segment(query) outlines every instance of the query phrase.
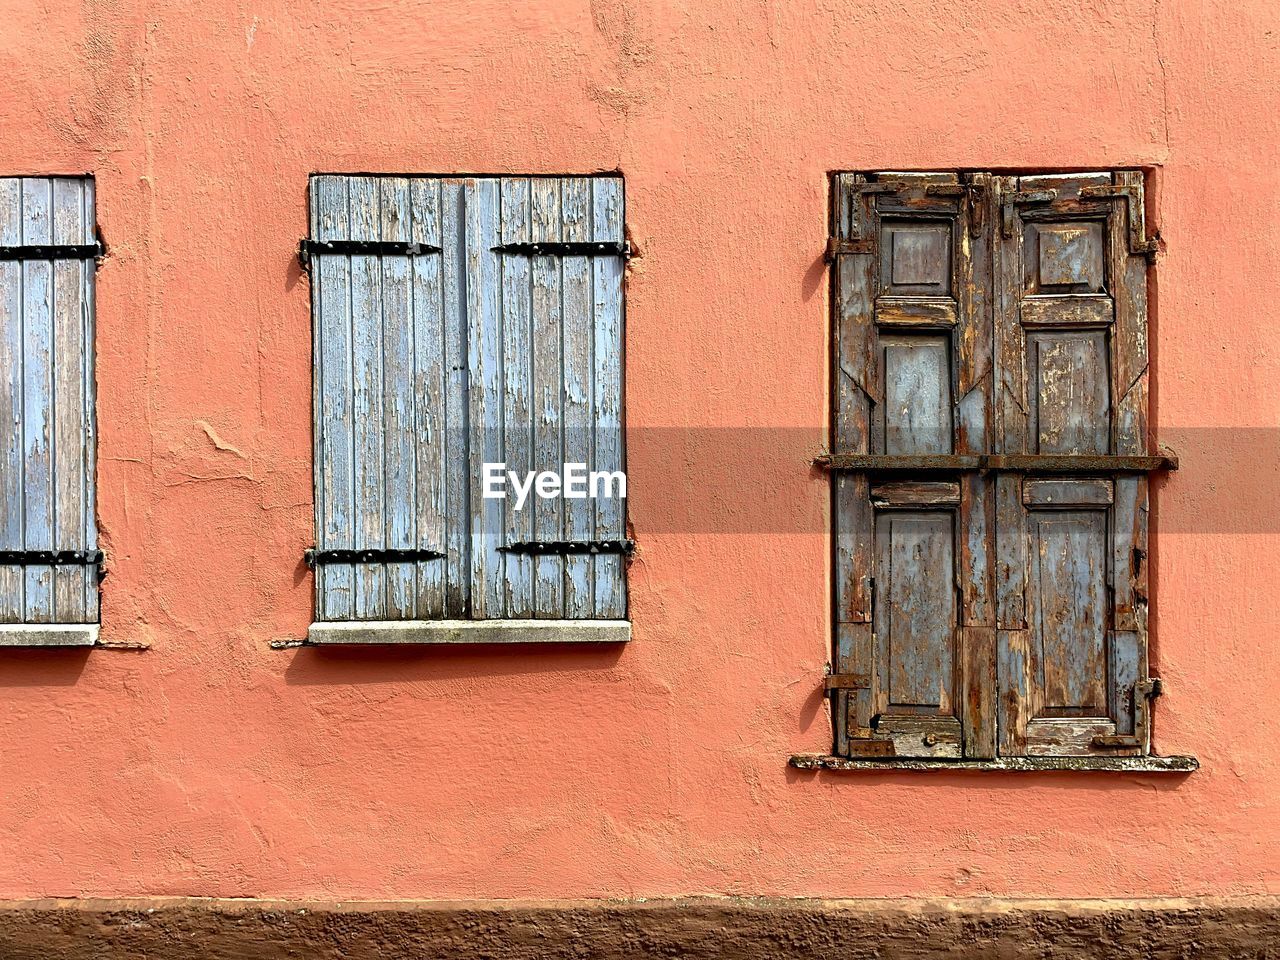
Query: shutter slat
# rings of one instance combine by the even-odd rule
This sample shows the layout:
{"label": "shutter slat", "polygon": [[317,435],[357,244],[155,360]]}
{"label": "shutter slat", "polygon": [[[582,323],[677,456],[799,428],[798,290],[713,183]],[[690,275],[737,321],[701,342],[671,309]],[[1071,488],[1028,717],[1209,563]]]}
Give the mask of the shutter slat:
{"label": "shutter slat", "polygon": [[[624,261],[618,257],[596,257],[591,260],[593,279],[593,407],[594,425],[592,469],[611,472],[624,470],[622,419],[623,295]],[[592,240],[599,242],[621,242],[624,238],[622,180],[615,178],[597,178],[592,181]],[[624,557],[615,554],[594,557],[594,617],[608,619],[626,616]],[[624,501],[614,496],[594,499],[595,538],[601,540],[620,540],[625,538]]]}
{"label": "shutter slat", "polygon": [[446,400],[446,589],[446,616],[461,618],[471,616],[471,539],[469,505],[470,491],[469,442],[467,423],[468,393],[468,324],[465,285],[465,196],[463,182],[447,179],[443,184],[441,242],[443,252]]}
{"label": "shutter slat", "polygon": [[[351,262],[347,256],[321,256],[313,259],[313,285],[318,426],[317,433],[317,545],[321,550],[349,548],[353,545],[353,480],[351,304]],[[313,180],[314,236],[319,240],[346,239],[351,235],[347,178],[319,176]],[[354,612],[354,566],[346,564],[329,564],[317,567],[318,617],[328,620],[350,620]]]}
{"label": "shutter slat", "polygon": [[[412,336],[410,258],[405,256],[382,256],[381,261],[384,410],[385,487],[383,501],[385,511],[386,547],[409,548],[416,545],[416,434],[414,428],[414,353]],[[381,181],[381,239],[385,241],[411,241],[410,183],[404,178],[386,178]],[[416,617],[415,565],[411,563],[387,563],[385,618],[404,619]]]}
{"label": "shutter slat", "polygon": [[[384,503],[385,463],[383,410],[385,393],[383,370],[381,258],[371,255],[352,255],[351,264],[352,351],[353,355],[353,417],[355,549],[375,549],[385,547],[385,512]],[[379,184],[376,178],[360,177],[350,182],[351,240],[379,240]],[[355,619],[380,620],[386,616],[386,564],[375,562],[358,564],[355,569]]]}
{"label": "shutter slat", "polygon": [[[4,260],[0,265],[0,549],[23,550],[22,503],[23,457],[21,420],[22,402],[22,262]],[[21,235],[21,182],[16,179],[0,179],[0,245],[18,245]],[[20,566],[0,566],[0,622],[21,622],[23,618],[23,590],[25,575]]]}
{"label": "shutter slat", "polygon": [[[24,261],[22,275],[24,344],[23,356],[24,514],[24,548],[30,550],[50,550],[54,548],[53,431],[53,264],[48,261]],[[48,179],[23,179],[22,244],[48,244],[52,242],[52,185]],[[25,568],[24,617],[25,622],[54,622],[52,566],[30,565]]]}
{"label": "shutter slat", "polygon": [[[594,469],[592,453],[593,387],[592,353],[594,296],[589,258],[578,256],[562,257],[563,299],[562,363],[563,399],[563,462],[585,464],[588,469]],[[562,239],[571,243],[591,240],[592,216],[591,180],[584,178],[570,178],[563,181]],[[593,616],[592,574],[594,565],[589,555],[566,556],[564,564],[564,617],[583,618]],[[571,540],[590,540],[594,538],[594,512],[591,500],[563,497],[564,515],[564,538]]]}
{"label": "shutter slat", "polygon": [[[532,260],[533,361],[535,470],[561,470],[563,461],[562,438],[562,401],[563,397],[562,354],[563,313],[562,258],[551,256],[534,256]],[[540,177],[532,183],[532,241],[561,241],[562,208],[561,181]],[[564,614],[564,556],[540,555],[535,561],[535,616],[541,618],[561,618]],[[563,536],[563,502],[557,498],[545,500],[531,494],[530,503],[535,511],[535,540],[559,541]]]}
{"label": "shutter slat", "polygon": [[[64,260],[54,263],[53,339],[54,343],[54,541],[59,549],[86,550],[86,426],[85,361],[87,354],[82,313],[86,275],[92,275],[94,261]],[[53,180],[53,242],[57,244],[85,243],[83,181],[61,178]],[[60,566],[53,569],[55,619],[61,623],[85,621],[88,580],[97,573],[86,566]]]}
{"label": "shutter slat", "polygon": [[[446,402],[445,331],[443,319],[442,261],[439,256],[422,256],[411,259],[413,291],[412,309],[414,362],[413,397],[415,453],[416,546],[443,552],[446,548]],[[414,179],[411,186],[413,241],[441,247],[441,186],[438,180]],[[420,561],[416,566],[416,617],[439,618],[445,616],[444,561]]]}
{"label": "shutter slat", "polygon": [[499,305],[498,254],[491,249],[499,243],[499,183],[494,179],[468,182],[466,231],[469,352],[470,380],[469,386],[472,544],[471,585],[473,618],[502,617],[504,554],[498,549],[503,543],[505,515],[503,500],[483,497],[483,464],[502,461],[502,399],[504,390]]}
{"label": "shutter slat", "polygon": [[[502,276],[502,308],[504,393],[503,406],[503,451],[507,469],[522,477],[533,467],[532,351],[531,258],[523,256],[500,257]],[[531,242],[531,184],[528,178],[507,178],[501,182],[501,243]],[[527,618],[533,615],[535,557],[528,554],[508,553],[505,557],[505,614],[512,618]],[[534,506],[530,501],[517,511],[515,498],[509,489],[505,505],[505,543],[526,542],[534,539]]]}

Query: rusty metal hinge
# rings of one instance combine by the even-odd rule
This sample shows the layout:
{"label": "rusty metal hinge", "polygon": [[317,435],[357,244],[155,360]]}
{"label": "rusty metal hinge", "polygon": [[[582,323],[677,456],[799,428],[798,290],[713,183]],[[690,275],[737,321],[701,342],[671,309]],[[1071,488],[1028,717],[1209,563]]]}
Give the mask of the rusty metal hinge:
{"label": "rusty metal hinge", "polygon": [[1053,202],[1057,197],[1057,190],[1033,190],[1031,191],[1017,191],[1004,195],[1002,202],[1002,233],[1005,238],[1013,237],[1014,218],[1016,207],[1021,206],[1045,204]]}
{"label": "rusty metal hinge", "polygon": [[1131,254],[1153,259],[1158,250],[1159,241],[1158,237],[1147,238],[1145,226],[1145,213],[1141,188],[1136,184],[1112,184],[1081,187],[1079,195],[1083,198],[1096,198],[1125,200],[1127,207],[1128,235],[1129,250]]}
{"label": "rusty metal hinge", "polygon": [[866,674],[842,673],[834,673],[824,676],[824,695],[829,696],[838,690],[853,690],[870,689],[870,677]]}
{"label": "rusty metal hinge", "polygon": [[1133,749],[1144,748],[1149,741],[1150,701],[1163,694],[1163,685],[1160,678],[1150,678],[1135,682],[1132,694],[1132,709],[1134,721],[1134,735],[1102,735],[1093,737],[1090,742],[1092,747],[1102,749]]}

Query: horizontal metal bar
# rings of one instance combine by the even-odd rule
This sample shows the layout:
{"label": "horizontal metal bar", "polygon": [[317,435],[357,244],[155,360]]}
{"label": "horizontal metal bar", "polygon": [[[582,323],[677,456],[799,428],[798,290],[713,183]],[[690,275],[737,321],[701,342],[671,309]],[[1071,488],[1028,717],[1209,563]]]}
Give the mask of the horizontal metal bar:
{"label": "horizontal metal bar", "polygon": [[501,551],[509,553],[534,555],[543,554],[566,555],[575,554],[616,554],[629,555],[634,552],[635,544],[632,539],[619,540],[577,541],[545,541],[517,542],[497,547]]}
{"label": "horizontal metal bar", "polygon": [[440,253],[442,249],[438,246],[424,243],[401,241],[329,240],[323,241],[306,238],[299,242],[299,259],[305,267],[312,256],[325,254],[342,255],[405,256],[409,257]]}
{"label": "horizontal metal bar", "polygon": [[39,566],[43,565],[60,566],[89,566],[102,564],[105,556],[101,550],[83,551],[66,550],[62,551],[42,550],[0,550],[0,565]]}
{"label": "horizontal metal bar", "polygon": [[1073,474],[1084,473],[1145,473],[1166,470],[1177,470],[1178,458],[1170,455],[1146,456],[1079,455],[1075,456],[1039,455],[993,455],[984,457],[984,469],[1000,471]]}
{"label": "horizontal metal bar", "polygon": [[611,242],[547,241],[531,243],[507,243],[491,247],[493,251],[507,254],[533,256],[614,256],[630,257],[630,244],[626,241]]}
{"label": "horizontal metal bar", "polygon": [[1078,474],[1146,473],[1178,469],[1178,458],[1172,455],[1139,456],[1084,455],[1078,456],[1034,455],[930,455],[908,456],[853,454],[832,454],[817,457],[813,464],[827,470],[875,473],[909,472],[918,473],[972,471]]}
{"label": "horizontal metal bar", "polygon": [[437,550],[405,548],[369,548],[367,549],[331,549],[327,550],[307,549],[304,555],[308,566],[312,568],[318,565],[337,563],[386,563],[428,561],[442,559],[447,555]]}
{"label": "horizontal metal bar", "polygon": [[55,260],[77,260],[94,259],[105,255],[105,246],[99,242],[85,244],[19,245],[0,246],[0,261]]}
{"label": "horizontal metal bar", "polygon": [[980,469],[983,457],[966,455],[930,455],[908,456],[853,454],[832,454],[819,457],[814,461],[814,465],[833,471],[890,472],[904,471],[916,473],[951,472]]}

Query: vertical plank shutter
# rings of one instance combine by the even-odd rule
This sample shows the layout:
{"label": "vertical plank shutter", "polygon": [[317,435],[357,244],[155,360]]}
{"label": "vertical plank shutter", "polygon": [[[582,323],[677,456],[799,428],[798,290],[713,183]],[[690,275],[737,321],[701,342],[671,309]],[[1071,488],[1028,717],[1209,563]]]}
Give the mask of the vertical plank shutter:
{"label": "vertical plank shutter", "polygon": [[[999,178],[1002,213],[997,245],[1000,294],[994,327],[1002,374],[997,409],[1000,454],[1147,455],[1147,258],[1141,173],[1122,172]],[[1000,751],[1009,755],[1141,754],[1150,749],[1144,687],[1147,676],[1146,595],[1147,477],[1121,473],[1069,479],[1039,477],[1033,472],[1001,476],[998,564],[1002,594],[999,601]]]}
{"label": "vertical plank shutter", "polygon": [[[528,470],[561,470],[567,461],[598,471],[622,471],[621,410],[623,192],[618,178],[409,178],[314,176],[311,193],[316,435],[317,617],[324,620],[545,618],[621,618],[626,610],[623,557],[613,555],[529,553],[511,546],[542,542],[620,540],[625,536],[622,501],[530,498],[520,510],[510,488],[506,500],[484,497],[484,464],[503,463],[523,479]],[[595,242],[614,245],[608,251],[588,247]]]}
{"label": "vertical plank shutter", "polygon": [[[85,177],[0,178],[0,297],[0,551],[11,557],[0,561],[0,623],[97,623],[99,618],[99,572],[94,488],[95,470],[93,336],[93,288],[96,246],[93,179]],[[57,554],[56,562],[40,562],[46,554]]]}
{"label": "vertical plank shutter", "polygon": [[[859,466],[835,472],[835,651],[832,692],[837,752],[853,756],[1131,755],[1149,750],[1145,579],[1147,478],[1105,458],[1148,456],[1146,306],[1147,241],[1140,173],[1112,173],[1006,177],[983,174],[844,174],[834,180],[832,242],[835,325],[832,453]],[[1090,458],[1092,466],[1050,465],[1048,458]]]}
{"label": "vertical plank shutter", "polygon": [[[836,749],[852,755],[946,757],[993,755],[995,726],[990,683],[984,683],[980,660],[993,638],[992,588],[986,560],[992,501],[990,482],[978,475],[941,481],[876,483],[869,475],[855,472],[836,475]],[[839,176],[834,213],[836,248],[835,453],[891,456],[964,454],[982,451],[986,442],[991,376],[990,338],[983,336],[990,290],[985,271],[989,251],[981,234],[974,238],[966,188],[954,173]]]}

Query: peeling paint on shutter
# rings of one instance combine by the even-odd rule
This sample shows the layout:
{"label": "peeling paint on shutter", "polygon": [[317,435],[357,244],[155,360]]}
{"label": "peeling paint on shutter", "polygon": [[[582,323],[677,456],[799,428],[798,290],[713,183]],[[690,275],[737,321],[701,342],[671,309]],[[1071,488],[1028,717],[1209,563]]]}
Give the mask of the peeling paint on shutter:
{"label": "peeling paint on shutter", "polygon": [[610,177],[444,178],[325,176],[312,177],[312,239],[319,241],[414,241],[419,251],[314,249],[311,255],[315,348],[317,551],[403,549],[436,552],[440,558],[316,564],[318,620],[486,618],[616,619],[625,615],[624,561],[617,555],[511,553],[506,547],[536,541],[621,540],[624,536],[624,506],[620,500],[530,498],[521,510],[510,491],[506,500],[483,497],[485,463],[503,463],[522,477],[530,470],[561,470],[565,462],[585,463],[588,470],[622,470],[622,258],[578,248],[531,251],[528,243],[622,241],[622,181]]}
{"label": "peeling paint on shutter", "polygon": [[1147,477],[1134,474],[1132,460],[1148,458],[1146,273],[1153,242],[1145,237],[1141,173],[1123,172],[999,177],[984,173],[838,174],[834,183],[831,247],[834,269],[833,459],[835,511],[835,674],[826,685],[834,700],[836,750],[850,756],[1132,755],[1149,751],[1146,610]]}
{"label": "peeling paint on shutter", "polygon": [[[0,551],[96,552],[97,546],[95,509],[94,336],[94,258],[59,257],[0,259]],[[95,244],[94,181],[87,177],[0,178],[0,247]],[[0,565],[0,623],[97,623],[99,615],[98,565],[94,563]]]}

